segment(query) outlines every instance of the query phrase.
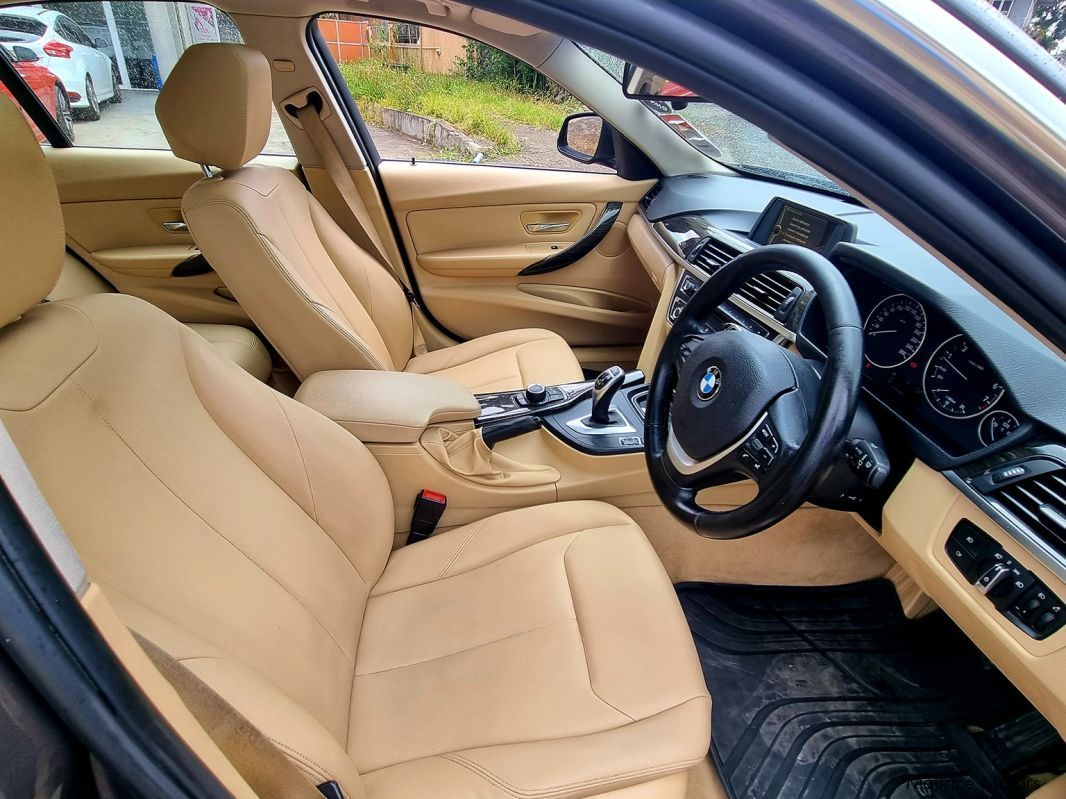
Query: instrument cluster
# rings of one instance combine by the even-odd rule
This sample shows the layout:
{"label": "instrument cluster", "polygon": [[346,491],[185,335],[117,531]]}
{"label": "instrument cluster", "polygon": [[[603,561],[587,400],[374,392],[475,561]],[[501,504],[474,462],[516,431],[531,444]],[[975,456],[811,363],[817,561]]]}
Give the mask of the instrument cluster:
{"label": "instrument cluster", "polygon": [[[865,359],[863,381],[866,391],[953,456],[962,456],[1002,442],[1021,428],[1022,416],[994,365],[946,314],[917,297],[892,287],[862,270],[842,269],[855,295],[863,321]],[[817,324],[803,324],[812,341],[818,342]]]}

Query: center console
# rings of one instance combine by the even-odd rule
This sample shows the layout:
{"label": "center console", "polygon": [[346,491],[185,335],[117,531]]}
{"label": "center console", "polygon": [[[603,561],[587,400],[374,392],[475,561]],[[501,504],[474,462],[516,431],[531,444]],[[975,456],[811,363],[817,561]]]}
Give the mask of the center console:
{"label": "center console", "polygon": [[641,371],[626,372],[617,366],[604,371],[596,379],[548,387],[532,384],[523,390],[477,395],[482,411],[474,423],[482,429],[485,440],[495,442],[519,435],[542,427],[572,448],[591,455],[614,455],[643,451],[644,409],[648,390]]}

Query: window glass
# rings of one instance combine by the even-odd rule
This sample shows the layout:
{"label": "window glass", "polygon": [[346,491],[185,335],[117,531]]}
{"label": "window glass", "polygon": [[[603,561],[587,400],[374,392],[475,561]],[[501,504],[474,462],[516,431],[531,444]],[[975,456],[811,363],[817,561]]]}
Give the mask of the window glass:
{"label": "window glass", "polygon": [[20,43],[35,40],[46,32],[46,25],[35,19],[9,14],[0,14],[0,42],[7,42]]}
{"label": "window glass", "polygon": [[315,22],[368,127],[381,158],[403,160],[441,160],[584,171],[613,171],[603,167],[580,164],[557,152],[557,137],[563,118],[586,109],[581,102],[533,68],[498,49],[452,33],[412,24],[338,13],[320,16]]}
{"label": "window glass", "polygon": [[[69,104],[75,145],[146,149],[170,149],[153,113],[157,94],[184,49],[200,42],[241,42],[240,33],[228,15],[208,4],[188,2],[156,2],[152,0],[81,0],[9,7],[0,14],[0,42],[6,43],[9,51],[16,44],[33,49],[39,59],[32,65],[24,61],[19,73],[36,70],[44,81],[59,82],[59,99],[52,98],[51,106]],[[266,153],[292,154],[293,150],[275,109]],[[57,93],[51,86],[33,90],[49,108],[44,95]]]}
{"label": "window glass", "polygon": [[[690,145],[706,156],[742,171],[842,194],[847,193],[834,182],[772,140],[766,132],[742,118],[713,103],[691,103],[683,108],[675,108],[667,101],[643,101],[659,118]],[[593,48],[579,45],[585,54],[621,84],[623,78],[624,64],[623,60]]]}

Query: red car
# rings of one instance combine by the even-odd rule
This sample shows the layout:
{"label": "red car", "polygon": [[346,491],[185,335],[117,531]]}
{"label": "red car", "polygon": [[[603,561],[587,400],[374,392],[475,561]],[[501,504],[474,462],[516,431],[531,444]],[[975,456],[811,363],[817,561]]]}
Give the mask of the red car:
{"label": "red car", "polygon": [[[12,47],[0,46],[0,56],[12,64],[28,86],[39,99],[47,110],[57,121],[71,142],[74,140],[74,126],[70,100],[67,92],[59,78],[47,68],[37,63],[38,55],[28,48],[16,45]],[[37,127],[4,85],[0,83],[0,90],[20,107],[40,142],[44,142],[46,138]]]}

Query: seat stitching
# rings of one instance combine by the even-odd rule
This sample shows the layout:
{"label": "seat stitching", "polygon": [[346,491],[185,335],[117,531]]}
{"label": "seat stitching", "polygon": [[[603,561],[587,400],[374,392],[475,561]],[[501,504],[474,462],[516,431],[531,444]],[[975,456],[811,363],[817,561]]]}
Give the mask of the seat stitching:
{"label": "seat stitching", "polygon": [[361,672],[357,670],[354,677],[371,676],[404,669],[440,660],[469,652],[542,630],[569,621],[577,621],[572,617],[564,617],[483,642],[439,655],[409,662],[372,671]]}
{"label": "seat stitching", "polygon": [[[237,447],[256,468],[281,491],[307,516],[306,510],[294,499],[288,493],[273,477],[264,470],[256,460],[242,447],[240,443],[226,434],[222,427],[212,414],[205,403],[189,370],[187,357],[184,350],[185,343],[182,337],[183,360],[186,368],[186,374],[193,390],[203,409],[233,445]],[[343,557],[347,560],[358,577],[369,590],[370,584],[362,574],[358,567],[330,534],[323,529],[323,533]]]}
{"label": "seat stitching", "polygon": [[295,292],[330,326],[363,354],[375,369],[388,371],[384,365],[354,334],[317,308],[326,306],[310,297],[295,281],[286,268],[279,260],[270,247],[264,246],[264,242],[271,243],[268,237],[260,231],[249,216],[236,204],[221,200],[210,200],[188,208],[185,212],[187,216],[193,211],[213,205],[219,205],[229,208],[242,217],[260,242],[262,250],[273,264],[284,279],[288,281]]}
{"label": "seat stitching", "polygon": [[302,752],[286,744],[271,736],[267,736],[269,740],[290,755],[291,759],[296,760],[298,764],[301,760],[306,767],[312,767],[319,772],[316,777],[325,777],[329,779],[335,779],[331,772],[327,769]]}
{"label": "seat stitching", "polygon": [[[442,582],[475,572],[501,562],[526,550],[565,536],[576,536],[582,533],[623,527],[627,529],[633,525],[627,523],[617,523],[619,524],[606,525],[575,530],[567,530],[546,539],[539,540],[528,545],[507,553],[495,559],[459,572],[455,572],[437,580],[429,580],[378,593],[372,593],[371,598],[378,598],[424,586],[438,581]],[[492,517],[484,521],[489,521]]]}
{"label": "seat stitching", "polygon": [[513,796],[520,797],[545,797],[578,788],[600,785],[625,778],[662,773],[680,771],[702,761],[703,757],[693,758],[629,770],[571,782],[552,785],[537,789],[523,789],[513,785],[483,766],[458,754],[446,754],[441,757],[469,770]]}
{"label": "seat stitching", "polygon": [[486,518],[472,527],[471,531],[461,545],[445,565],[439,573],[436,579],[438,581],[445,577],[452,566],[466,550],[468,546],[476,535],[484,528],[487,523],[488,519]]}
{"label": "seat stitching", "polygon": [[276,394],[272,394],[272,396],[286,422],[295,443],[300,459],[308,489],[309,495],[311,500],[312,510],[311,518],[318,524],[318,518],[317,507],[312,484],[307,465],[307,462],[302,450],[298,436],[296,434],[290,418],[280,400]]}
{"label": "seat stitching", "polygon": [[301,607],[317,623],[339,650],[346,661],[354,667],[354,660],[350,658],[335,637],[315,614],[275,576],[208,521],[190,505],[147,464],[141,456],[126,440],[99,409],[93,396],[74,378],[70,378],[71,382],[86,396],[95,414],[100,418],[116,437],[154,478],[162,486],[191,513],[273,581]]}
{"label": "seat stitching", "polygon": [[584,635],[582,634],[580,621],[576,609],[576,603],[574,599],[572,585],[566,562],[566,557],[570,549],[582,533],[589,531],[582,531],[569,543],[563,553],[561,561],[573,612],[587,674],[590,689],[594,696],[604,704],[633,721],[638,721],[634,717],[609,702],[598,693],[593,682],[589,665]]}

